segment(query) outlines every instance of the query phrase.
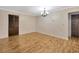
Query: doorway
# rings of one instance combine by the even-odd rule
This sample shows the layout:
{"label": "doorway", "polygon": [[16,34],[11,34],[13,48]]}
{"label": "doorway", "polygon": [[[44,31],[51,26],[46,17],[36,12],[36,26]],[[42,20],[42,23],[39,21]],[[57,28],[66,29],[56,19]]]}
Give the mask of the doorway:
{"label": "doorway", "polygon": [[9,13],[8,17],[9,21],[8,22],[8,36],[12,36],[19,35],[19,16],[15,15],[10,15]]}
{"label": "doorway", "polygon": [[71,37],[79,37],[79,14],[73,14],[75,15],[71,15]]}

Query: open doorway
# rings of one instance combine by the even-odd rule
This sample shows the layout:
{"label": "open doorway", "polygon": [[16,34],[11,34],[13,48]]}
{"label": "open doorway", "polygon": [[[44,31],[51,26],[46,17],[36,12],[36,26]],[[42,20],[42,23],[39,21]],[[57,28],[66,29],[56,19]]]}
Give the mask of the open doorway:
{"label": "open doorway", "polygon": [[68,22],[69,26],[68,24],[69,28],[68,27],[69,30],[69,36],[70,38],[74,38],[79,39],[79,13],[77,12],[72,12],[74,13],[69,13],[69,21],[68,19],[69,24]]}
{"label": "open doorway", "polygon": [[15,15],[13,15],[9,14],[8,17],[9,21],[8,22],[8,36],[20,35],[19,34],[19,16]]}
{"label": "open doorway", "polygon": [[79,37],[79,14],[74,14],[76,15],[71,15],[71,36],[74,37]]}

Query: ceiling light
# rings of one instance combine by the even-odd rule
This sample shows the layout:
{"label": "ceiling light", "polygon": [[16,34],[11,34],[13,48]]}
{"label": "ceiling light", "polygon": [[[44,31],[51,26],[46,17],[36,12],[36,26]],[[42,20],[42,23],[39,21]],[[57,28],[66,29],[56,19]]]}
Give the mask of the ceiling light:
{"label": "ceiling light", "polygon": [[41,16],[46,17],[48,15],[48,11],[47,13],[46,8],[43,8],[45,9],[41,12]]}

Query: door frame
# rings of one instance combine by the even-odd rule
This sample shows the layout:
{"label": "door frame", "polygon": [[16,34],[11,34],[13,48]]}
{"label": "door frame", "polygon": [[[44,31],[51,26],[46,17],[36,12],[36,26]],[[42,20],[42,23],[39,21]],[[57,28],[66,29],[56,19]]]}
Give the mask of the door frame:
{"label": "door frame", "polygon": [[18,34],[19,36],[19,15],[12,14],[8,14],[8,37],[10,37],[9,34],[9,15],[11,15],[18,16]]}
{"label": "door frame", "polygon": [[72,18],[71,20],[71,15],[74,15],[79,14],[79,11],[75,12],[68,13],[68,38],[71,38],[72,36],[72,28],[71,30],[72,24],[71,26],[72,23],[71,22]]}

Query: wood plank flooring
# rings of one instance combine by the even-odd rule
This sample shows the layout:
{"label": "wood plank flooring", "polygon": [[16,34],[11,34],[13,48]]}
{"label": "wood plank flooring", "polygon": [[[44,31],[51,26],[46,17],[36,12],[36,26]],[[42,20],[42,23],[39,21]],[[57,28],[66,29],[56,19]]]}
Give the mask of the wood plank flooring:
{"label": "wood plank flooring", "polygon": [[9,53],[78,53],[79,51],[79,38],[71,38],[70,40],[66,40],[57,38],[50,36],[35,32],[33,33],[31,33],[23,35],[10,37],[11,38],[0,39],[0,52]]}

